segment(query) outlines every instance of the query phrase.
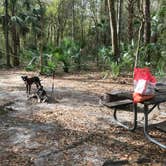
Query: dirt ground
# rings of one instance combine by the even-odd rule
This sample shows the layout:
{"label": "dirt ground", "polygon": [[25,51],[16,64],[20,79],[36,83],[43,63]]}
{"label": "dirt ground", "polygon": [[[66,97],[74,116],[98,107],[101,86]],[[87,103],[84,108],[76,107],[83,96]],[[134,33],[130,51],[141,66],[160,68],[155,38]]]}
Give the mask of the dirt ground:
{"label": "dirt ground", "polygon": [[[97,72],[56,76],[54,81],[55,87],[51,103],[38,103],[32,100],[28,100],[25,91],[25,85],[21,79],[21,75],[26,75],[32,76],[37,75],[36,73],[14,70],[10,71],[2,70],[0,72],[0,166],[56,166],[80,166],[137,165],[153,165],[162,166],[166,165],[166,154],[164,150],[151,143],[144,137],[142,125],[143,117],[141,112],[139,116],[139,128],[134,132],[130,132],[116,125],[112,117],[112,110],[100,105],[98,101],[101,94],[117,89],[132,90],[132,78],[120,78],[116,81],[109,78],[102,80],[102,74]],[[161,106],[162,109],[153,111],[154,112],[150,117],[151,123],[164,121],[166,116],[165,106]],[[53,81],[51,77],[40,76],[43,85],[49,96],[51,96],[52,86]],[[163,141],[166,141],[166,134],[155,130],[151,133]],[[120,116],[130,121],[130,113],[122,112]]]}

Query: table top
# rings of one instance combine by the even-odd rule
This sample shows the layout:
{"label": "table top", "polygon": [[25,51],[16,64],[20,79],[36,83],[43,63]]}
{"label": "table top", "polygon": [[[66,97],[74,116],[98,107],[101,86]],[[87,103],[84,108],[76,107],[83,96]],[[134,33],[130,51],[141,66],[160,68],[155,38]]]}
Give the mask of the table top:
{"label": "table top", "polygon": [[[141,103],[143,104],[150,105],[155,104],[159,104],[163,102],[166,102],[166,91],[165,91],[159,90],[161,91],[156,91],[154,97],[151,99],[147,100]],[[116,97],[119,97],[119,99],[122,98],[133,100],[133,95],[132,97],[133,91],[125,91],[122,90],[118,91],[113,91],[110,93],[107,94],[118,96]]]}
{"label": "table top", "polygon": [[159,104],[163,102],[166,102],[166,93],[162,93],[160,92],[161,93],[156,92],[154,97],[151,99],[143,102],[143,104],[149,105],[154,104]]}

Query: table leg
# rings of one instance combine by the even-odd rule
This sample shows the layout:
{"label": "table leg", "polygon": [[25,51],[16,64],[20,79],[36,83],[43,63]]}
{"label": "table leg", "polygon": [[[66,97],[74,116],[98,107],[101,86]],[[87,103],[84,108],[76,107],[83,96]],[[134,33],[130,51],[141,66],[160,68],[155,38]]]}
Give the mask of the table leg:
{"label": "table leg", "polygon": [[162,148],[166,149],[166,145],[163,144],[159,142],[155,139],[151,137],[148,133],[148,113],[149,115],[148,110],[148,106],[146,105],[144,105],[144,120],[145,118],[144,127],[144,133],[147,139],[156,144]]}
{"label": "table leg", "polygon": [[134,131],[137,127],[137,104],[133,104],[133,109],[134,117],[132,126],[130,127],[127,125],[126,125],[118,120],[117,115],[117,108],[114,109],[114,114],[113,115],[114,119],[118,124],[119,125],[131,131]]}

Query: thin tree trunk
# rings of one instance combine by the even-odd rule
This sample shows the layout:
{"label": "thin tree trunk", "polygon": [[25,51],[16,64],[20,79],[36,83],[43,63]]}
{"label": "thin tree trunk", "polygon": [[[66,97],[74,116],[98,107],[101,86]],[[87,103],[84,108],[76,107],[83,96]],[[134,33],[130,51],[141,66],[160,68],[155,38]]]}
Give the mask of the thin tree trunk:
{"label": "thin tree trunk", "polygon": [[131,43],[133,38],[133,21],[134,12],[134,8],[133,4],[134,6],[133,0],[128,0],[128,39],[129,43]]}
{"label": "thin tree trunk", "polygon": [[[11,32],[12,30],[12,34],[13,48],[13,55],[14,53],[13,58],[13,65],[15,66],[19,66],[19,62],[18,51],[18,40],[19,40],[17,35],[16,26],[14,25],[13,24],[12,28]],[[15,16],[15,5],[13,2],[12,11],[12,16]]]}
{"label": "thin tree trunk", "polygon": [[51,25],[51,34],[50,32],[51,36],[51,44],[55,43],[54,42],[54,25]]}
{"label": "thin tree trunk", "polygon": [[43,41],[44,35],[43,37],[44,30],[44,26],[43,28],[44,24],[43,16],[41,16],[41,34],[40,47],[40,73],[43,73],[43,43],[44,45]]}
{"label": "thin tree trunk", "polygon": [[83,12],[84,6],[83,7],[84,0],[82,0],[82,4],[81,15],[81,39],[83,44],[84,38],[84,26],[83,28],[84,22],[84,18],[83,14],[84,10]]}
{"label": "thin tree trunk", "polygon": [[[19,60],[17,56],[18,52],[17,51],[17,34],[16,27],[14,24],[12,27],[11,33],[12,31],[12,35],[13,47],[13,64],[14,66],[18,66],[19,64]],[[15,5],[13,2],[12,7],[12,16],[15,16]]]}
{"label": "thin tree trunk", "polygon": [[56,43],[57,46],[59,46],[59,42],[60,34],[59,26],[58,25],[57,30]]}
{"label": "thin tree trunk", "polygon": [[141,33],[143,28],[144,22],[145,21],[141,21],[140,27],[139,28],[138,39],[136,51],[135,56],[135,62],[134,67],[137,67],[138,66],[138,62],[139,50],[141,41],[141,37],[142,33]]}
{"label": "thin tree trunk", "polygon": [[[151,29],[150,14],[150,0],[145,0],[144,5],[144,16],[145,20],[144,27],[144,42],[146,45],[150,43],[151,33]],[[148,54],[148,59],[147,59],[149,63],[150,61],[150,53],[146,53]]]}
{"label": "thin tree trunk", "polygon": [[47,31],[47,39],[46,39],[48,43],[51,43],[52,39],[51,31],[52,32],[51,24],[48,24]]}
{"label": "thin tree trunk", "polygon": [[44,38],[44,34],[43,36],[44,30],[44,16],[43,12],[42,8],[43,10],[42,2],[39,0],[38,1],[41,11],[41,16],[40,25],[41,33],[41,37],[39,45],[40,59],[40,72],[42,75],[43,71],[43,52]]}
{"label": "thin tree trunk", "polygon": [[[107,0],[104,0],[104,10],[105,10],[104,14],[105,16],[104,23],[105,25],[107,21],[108,7]],[[107,45],[107,30],[105,29],[103,37],[103,44],[106,45]]]}
{"label": "thin tree trunk", "polygon": [[[16,35],[17,45],[17,52],[19,53],[20,51],[20,37],[19,33],[15,33],[18,35]],[[18,55],[18,64],[19,62],[19,54]]]}
{"label": "thin tree trunk", "polygon": [[36,32],[34,34],[34,43],[36,50],[38,47],[38,38]]}
{"label": "thin tree trunk", "polygon": [[5,40],[6,54],[6,63],[8,67],[11,67],[10,61],[9,46],[9,35],[8,20],[8,0],[5,0]]}
{"label": "thin tree trunk", "polygon": [[111,34],[112,44],[112,48],[113,54],[115,57],[116,61],[118,61],[119,55],[118,39],[117,34],[117,27],[115,13],[115,7],[114,9],[115,1],[113,0],[108,0],[109,15],[110,19]]}
{"label": "thin tree trunk", "polygon": [[62,25],[60,33],[60,41],[62,41],[64,37],[64,27]]}
{"label": "thin tree trunk", "polygon": [[76,39],[75,38],[75,35],[74,37],[75,33],[75,0],[72,0],[72,40]]}
{"label": "thin tree trunk", "polygon": [[[99,42],[99,33],[97,25],[95,26],[96,28],[96,44],[98,50]],[[96,64],[98,68],[99,66],[99,56],[97,52],[96,54]]]}
{"label": "thin tree trunk", "polygon": [[53,45],[56,45],[56,28],[54,24],[53,26],[53,37],[54,35],[53,40]]}
{"label": "thin tree trunk", "polygon": [[15,66],[19,66],[18,50],[17,49],[17,34],[15,24],[12,28],[12,34],[13,48],[13,54],[14,52],[13,59],[13,65]]}
{"label": "thin tree trunk", "polygon": [[122,14],[122,12],[123,0],[119,0],[118,5],[118,17],[117,28],[118,40],[119,44],[118,42],[119,48],[120,50],[121,33],[121,27],[122,19],[121,21],[122,16],[121,18]]}

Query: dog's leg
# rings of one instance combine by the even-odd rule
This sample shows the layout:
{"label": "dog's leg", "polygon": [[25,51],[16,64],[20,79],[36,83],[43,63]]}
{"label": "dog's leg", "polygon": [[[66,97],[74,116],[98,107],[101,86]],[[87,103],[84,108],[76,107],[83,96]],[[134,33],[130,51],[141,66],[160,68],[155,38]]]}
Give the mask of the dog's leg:
{"label": "dog's leg", "polygon": [[40,88],[38,87],[41,87],[39,83],[36,83],[37,90],[38,89]]}
{"label": "dog's leg", "polygon": [[48,102],[48,98],[49,97],[45,96],[42,101],[43,102],[41,103]]}
{"label": "dog's leg", "polygon": [[28,97],[28,84],[26,84],[26,93]]}
{"label": "dog's leg", "polygon": [[39,87],[37,83],[35,83],[36,85],[37,90],[38,88]]}
{"label": "dog's leg", "polygon": [[28,96],[28,100],[32,99],[33,98],[37,98],[37,95],[35,94],[30,95]]}
{"label": "dog's leg", "polygon": [[31,85],[28,85],[28,93],[30,96],[31,86]]}
{"label": "dog's leg", "polygon": [[41,100],[39,95],[37,94],[36,93],[38,103],[41,103]]}
{"label": "dog's leg", "polygon": [[40,81],[40,79],[38,83],[38,84],[40,88],[42,86]]}

